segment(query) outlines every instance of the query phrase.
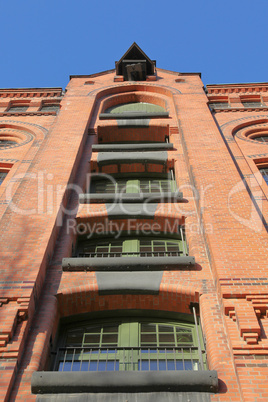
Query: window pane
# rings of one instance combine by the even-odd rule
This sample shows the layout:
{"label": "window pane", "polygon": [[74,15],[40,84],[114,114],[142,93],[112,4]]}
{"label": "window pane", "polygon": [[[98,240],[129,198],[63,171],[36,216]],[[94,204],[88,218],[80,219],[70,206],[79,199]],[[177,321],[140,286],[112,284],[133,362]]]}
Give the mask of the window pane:
{"label": "window pane", "polygon": [[152,334],[141,334],[141,342],[142,344],[147,343],[147,344],[156,343],[157,341],[157,339],[156,334],[150,333]]}
{"label": "window pane", "polygon": [[228,103],[229,102],[218,102],[214,103],[210,103],[209,105],[211,109],[226,109],[230,107]]}
{"label": "window pane", "polygon": [[263,168],[258,170],[260,170],[260,172],[264,178],[267,183],[268,183],[268,168]]}
{"label": "window pane", "polygon": [[146,324],[142,323],[141,326],[141,332],[156,332],[156,325],[154,324]]}
{"label": "window pane", "polygon": [[72,332],[74,333],[69,332],[66,339],[66,346],[80,346],[82,345],[83,337],[83,332],[81,330],[77,330],[77,332]]}
{"label": "window pane", "polygon": [[262,107],[263,106],[261,102],[257,101],[254,101],[250,102],[242,102],[243,106],[246,108]]}
{"label": "window pane", "polygon": [[103,334],[102,339],[102,346],[104,346],[104,342],[106,344],[112,343],[117,344],[118,339],[118,335],[116,334]]}
{"label": "window pane", "polygon": [[146,113],[150,113],[165,112],[165,109],[162,107],[154,104],[139,102],[132,103],[134,102],[130,103],[127,103],[114,106],[105,110],[105,113],[113,113],[111,114],[117,113],[115,114],[121,113],[119,114],[126,113],[139,113],[141,112]]}
{"label": "window pane", "polygon": [[175,347],[175,342],[174,335],[172,334],[159,334],[159,343],[168,343],[170,346],[170,343],[173,343]]}
{"label": "window pane", "polygon": [[56,113],[59,109],[59,105],[53,104],[49,105],[46,105],[42,106],[41,110],[42,112],[49,111],[56,111]]}
{"label": "window pane", "polygon": [[261,142],[268,142],[268,136],[256,136],[258,137],[254,137],[251,139]]}
{"label": "window pane", "polygon": [[0,185],[2,183],[7,175],[7,172],[0,172]]}
{"label": "window pane", "polygon": [[17,144],[15,143],[17,142],[10,140],[0,140],[0,148],[5,148],[11,145]]}
{"label": "window pane", "polygon": [[118,325],[107,325],[103,327],[103,333],[106,334],[112,332],[113,332],[117,333],[118,331]]}
{"label": "window pane", "polygon": [[98,346],[100,343],[100,334],[85,334],[84,341],[84,345],[90,345],[88,344],[92,345],[92,346],[97,344]]}
{"label": "window pane", "polygon": [[27,111],[28,107],[29,106],[11,106],[8,110],[8,112],[23,112]]}
{"label": "window pane", "polygon": [[159,333],[174,332],[174,327],[172,326],[158,325],[158,329]]}
{"label": "window pane", "polygon": [[189,329],[185,329],[177,327],[176,330],[176,336],[177,342],[178,344],[185,343],[189,343],[193,344],[193,340],[192,331]]}

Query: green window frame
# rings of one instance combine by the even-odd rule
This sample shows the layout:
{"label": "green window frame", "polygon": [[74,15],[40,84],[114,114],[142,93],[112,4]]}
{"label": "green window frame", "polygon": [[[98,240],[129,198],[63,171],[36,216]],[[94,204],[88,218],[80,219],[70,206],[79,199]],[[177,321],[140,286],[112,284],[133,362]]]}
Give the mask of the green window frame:
{"label": "green window frame", "polygon": [[57,355],[54,366],[54,370],[59,371],[143,371],[192,370],[203,370],[206,366],[206,357],[200,326],[192,323],[159,320],[136,318],[131,319],[107,320],[103,322],[97,321],[76,326],[66,329],[61,339],[61,344],[57,351]]}
{"label": "green window frame", "polygon": [[174,176],[173,170],[166,174],[162,174],[161,177],[149,177],[139,178],[131,176],[125,178],[121,178],[114,176],[105,177],[105,179],[93,180],[91,186],[90,191],[93,193],[103,193],[107,194],[122,193],[158,193],[175,192],[177,188],[176,183]]}
{"label": "green window frame", "polygon": [[187,247],[183,230],[180,227],[180,238],[152,238],[148,237],[111,239],[112,238],[89,240],[82,241],[78,244],[78,248],[77,257],[103,258],[126,257],[162,257],[188,255]]}

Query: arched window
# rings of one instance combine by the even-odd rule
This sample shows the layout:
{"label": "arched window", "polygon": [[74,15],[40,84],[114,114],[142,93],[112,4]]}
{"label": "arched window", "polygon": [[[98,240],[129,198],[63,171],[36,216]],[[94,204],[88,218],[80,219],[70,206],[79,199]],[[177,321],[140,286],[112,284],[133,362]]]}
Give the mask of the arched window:
{"label": "arched window", "polygon": [[155,104],[143,102],[130,102],[126,103],[120,104],[106,108],[104,112],[99,114],[99,119],[133,119],[146,118],[144,119],[151,118],[168,118],[169,114],[163,107]]}
{"label": "arched window", "polygon": [[132,317],[101,321],[92,321],[67,327],[62,331],[60,346],[57,351],[57,355],[54,365],[54,370],[59,371],[155,371],[180,370],[194,370],[205,369],[205,352],[201,333],[198,325],[186,322],[177,322],[165,320],[157,320]]}
{"label": "arched window", "polygon": [[116,114],[123,114],[134,113],[132,114],[139,113],[161,113],[166,112],[164,108],[158,105],[149,103],[139,102],[131,102],[133,103],[118,104],[120,105],[113,106],[105,110],[105,113]]}

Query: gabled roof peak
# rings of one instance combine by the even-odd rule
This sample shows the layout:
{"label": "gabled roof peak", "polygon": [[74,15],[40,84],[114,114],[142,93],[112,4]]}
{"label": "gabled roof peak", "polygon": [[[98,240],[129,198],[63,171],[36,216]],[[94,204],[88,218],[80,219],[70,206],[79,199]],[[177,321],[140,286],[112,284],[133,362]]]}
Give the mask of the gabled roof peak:
{"label": "gabled roof peak", "polygon": [[146,75],[154,75],[155,71],[156,60],[151,60],[137,44],[138,43],[134,42],[133,43],[121,58],[118,62],[115,62],[116,70],[116,75],[123,75],[125,80],[130,81],[142,81],[146,80]]}

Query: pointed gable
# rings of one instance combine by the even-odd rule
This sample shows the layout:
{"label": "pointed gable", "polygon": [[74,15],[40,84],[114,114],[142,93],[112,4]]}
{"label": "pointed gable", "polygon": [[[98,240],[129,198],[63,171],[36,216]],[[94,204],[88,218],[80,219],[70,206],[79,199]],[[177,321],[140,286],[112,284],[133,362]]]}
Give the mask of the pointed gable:
{"label": "pointed gable", "polygon": [[154,75],[156,62],[155,60],[151,60],[142,50],[138,45],[134,42],[118,62],[115,63],[116,69],[116,75],[123,75],[125,81],[146,81],[146,76],[150,75]]}

